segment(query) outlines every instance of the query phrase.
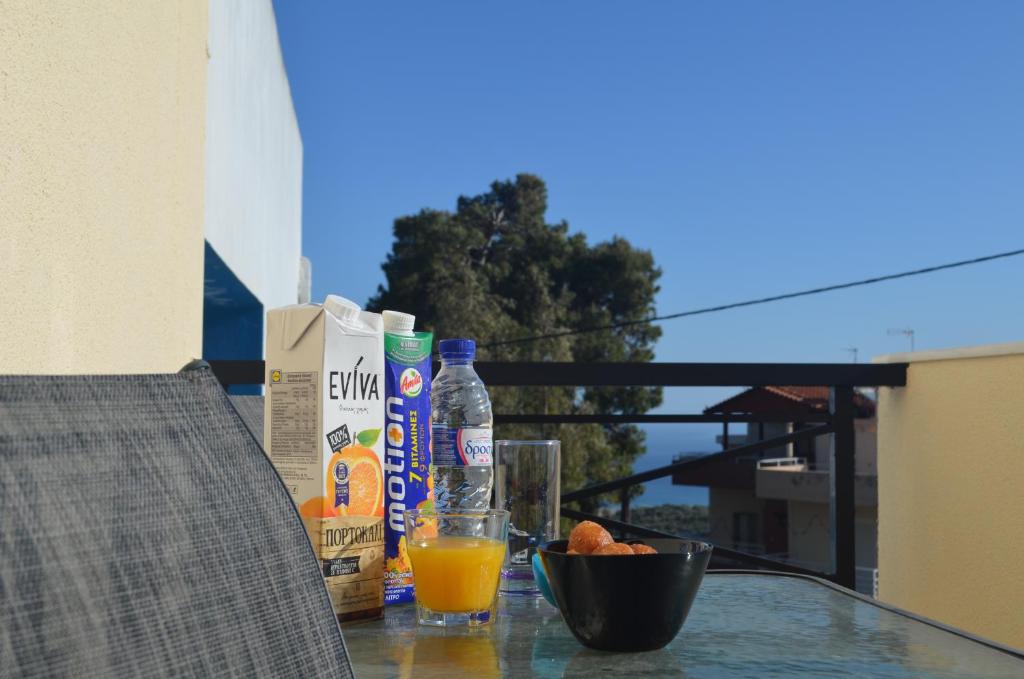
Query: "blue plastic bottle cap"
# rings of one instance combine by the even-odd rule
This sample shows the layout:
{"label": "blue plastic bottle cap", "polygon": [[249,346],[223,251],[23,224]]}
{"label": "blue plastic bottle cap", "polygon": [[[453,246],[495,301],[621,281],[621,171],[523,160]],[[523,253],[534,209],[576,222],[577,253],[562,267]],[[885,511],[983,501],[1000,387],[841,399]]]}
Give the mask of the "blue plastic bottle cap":
{"label": "blue plastic bottle cap", "polygon": [[439,351],[442,359],[471,360],[475,357],[476,348],[475,341],[471,339],[448,339],[439,341]]}

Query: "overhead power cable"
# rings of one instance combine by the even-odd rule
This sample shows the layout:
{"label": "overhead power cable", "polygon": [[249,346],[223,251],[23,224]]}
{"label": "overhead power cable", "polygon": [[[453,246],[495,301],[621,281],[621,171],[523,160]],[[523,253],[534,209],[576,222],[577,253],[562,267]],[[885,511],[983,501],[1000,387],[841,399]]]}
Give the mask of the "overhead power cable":
{"label": "overhead power cable", "polygon": [[1024,248],[986,256],[855,281],[744,301],[696,309],[665,315],[625,321],[610,324],[504,340],[482,344],[480,348],[490,348],[584,334],[668,320],[717,312],[813,295],[931,273],[944,270],[977,264],[1024,254]]}

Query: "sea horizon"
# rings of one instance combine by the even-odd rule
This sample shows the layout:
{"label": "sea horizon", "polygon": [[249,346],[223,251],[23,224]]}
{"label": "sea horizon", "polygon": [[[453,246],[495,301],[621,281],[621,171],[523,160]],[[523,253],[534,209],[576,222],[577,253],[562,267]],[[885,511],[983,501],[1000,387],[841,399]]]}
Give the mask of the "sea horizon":
{"label": "sea horizon", "polygon": [[[714,439],[720,429],[719,425],[692,425],[654,424],[640,427],[647,433],[647,451],[634,462],[634,472],[639,472],[671,464],[675,456],[684,453],[688,454],[711,453],[716,452],[718,447]],[[704,487],[673,485],[670,477],[644,483],[644,493],[632,501],[633,506],[655,506],[667,504],[708,505],[708,489]]]}

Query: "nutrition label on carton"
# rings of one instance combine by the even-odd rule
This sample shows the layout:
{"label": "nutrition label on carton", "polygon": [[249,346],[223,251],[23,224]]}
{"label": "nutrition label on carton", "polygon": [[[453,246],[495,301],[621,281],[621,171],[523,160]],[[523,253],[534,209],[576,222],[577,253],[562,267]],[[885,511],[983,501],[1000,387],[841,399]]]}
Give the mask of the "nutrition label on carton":
{"label": "nutrition label on carton", "polygon": [[271,447],[274,458],[304,458],[311,463],[319,453],[318,436],[318,405],[317,372],[284,372],[273,370],[269,382],[271,406]]}

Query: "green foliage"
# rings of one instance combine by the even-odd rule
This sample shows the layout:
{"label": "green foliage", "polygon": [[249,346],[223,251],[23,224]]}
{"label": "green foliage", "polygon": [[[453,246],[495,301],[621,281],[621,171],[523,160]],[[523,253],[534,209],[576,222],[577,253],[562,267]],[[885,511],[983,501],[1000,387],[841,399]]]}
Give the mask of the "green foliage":
{"label": "green foliage", "polygon": [[[666,504],[650,507],[632,507],[630,513],[630,523],[684,537],[703,539],[707,539],[710,533],[709,518],[709,511],[707,506]],[[614,512],[611,518],[618,518],[618,512]]]}
{"label": "green foliage", "polygon": [[[472,337],[478,341],[480,361],[573,361],[583,363],[650,360],[661,328],[645,322],[616,329],[487,348],[489,342],[603,326],[652,316],[660,273],[650,252],[634,248],[622,237],[590,246],[582,233],[570,234],[568,223],[547,224],[547,188],[539,177],[524,174],[511,181],[495,181],[484,195],[458,198],[456,212],[429,210],[395,220],[393,249],[383,266],[387,282],[368,303],[370,310],[394,309],[417,315],[417,325],[434,332],[435,341],[450,337]],[[505,438],[556,438],[562,441],[562,490],[574,489],[629,474],[634,460],[644,452],[644,433],[633,425],[502,425],[496,435]],[[643,413],[661,403],[661,388],[489,388],[496,413]],[[599,502],[583,502],[580,507],[591,512]]]}

